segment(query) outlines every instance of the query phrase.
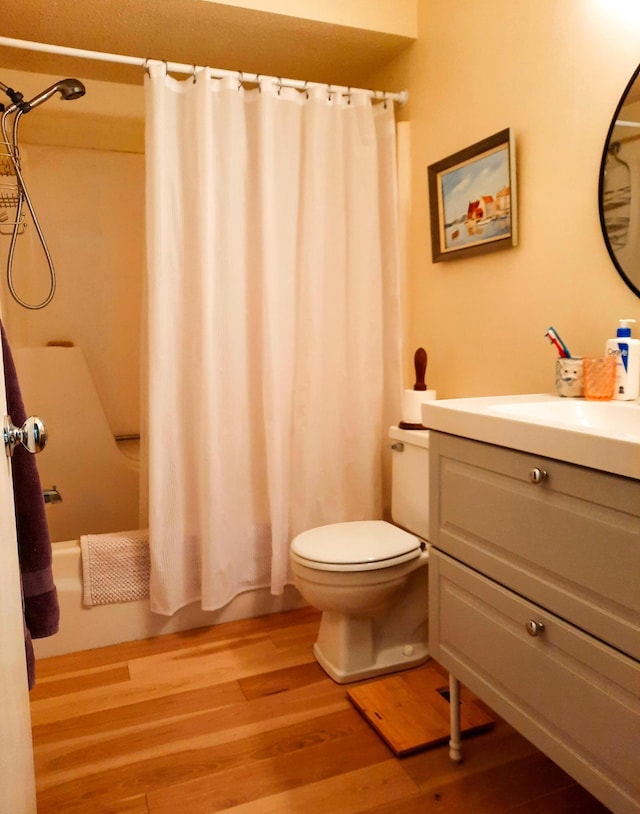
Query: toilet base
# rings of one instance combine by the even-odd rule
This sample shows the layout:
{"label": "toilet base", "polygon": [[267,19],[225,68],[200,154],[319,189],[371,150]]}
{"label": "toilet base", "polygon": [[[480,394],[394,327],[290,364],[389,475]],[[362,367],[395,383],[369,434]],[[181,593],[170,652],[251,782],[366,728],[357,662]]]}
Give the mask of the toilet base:
{"label": "toilet base", "polygon": [[314,656],[325,672],[338,684],[344,684],[386,675],[419,666],[427,661],[430,657],[427,645],[408,645],[392,647],[378,653],[374,661],[366,666],[349,671],[342,670],[325,655],[316,641],[313,650]]}
{"label": "toilet base", "polygon": [[389,674],[418,666],[429,658],[428,641],[428,556],[426,552],[415,563],[414,570],[407,575],[398,593],[391,595],[387,604],[371,615],[353,615],[334,610],[325,610],[322,615],[317,640],[314,646],[314,655],[321,666],[333,680],[340,684],[344,684]]}
{"label": "toilet base", "polygon": [[294,563],[294,575],[302,597],[323,611],[317,637],[313,650],[315,658],[328,675],[341,685],[405,670],[422,664],[429,658],[428,643],[428,549],[413,560],[375,573],[373,585],[368,584],[370,577],[365,571],[349,574],[318,571]]}

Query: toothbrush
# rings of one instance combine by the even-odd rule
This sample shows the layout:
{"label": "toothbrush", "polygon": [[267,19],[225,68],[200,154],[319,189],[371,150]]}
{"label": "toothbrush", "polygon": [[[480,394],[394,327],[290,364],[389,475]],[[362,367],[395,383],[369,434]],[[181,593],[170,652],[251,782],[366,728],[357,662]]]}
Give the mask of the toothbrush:
{"label": "toothbrush", "polygon": [[570,355],[568,350],[558,335],[553,327],[550,327],[545,334],[545,335],[549,340],[556,348],[560,357],[563,358],[569,358]]}
{"label": "toothbrush", "polygon": [[545,335],[556,348],[561,358],[571,358],[571,355],[567,347],[562,340],[553,327],[549,327]]}

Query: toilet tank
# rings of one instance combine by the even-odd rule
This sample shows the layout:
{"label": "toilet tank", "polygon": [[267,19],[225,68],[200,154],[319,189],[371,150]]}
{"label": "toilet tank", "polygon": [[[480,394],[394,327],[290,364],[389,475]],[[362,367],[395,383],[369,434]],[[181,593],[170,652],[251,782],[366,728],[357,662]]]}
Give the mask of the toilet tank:
{"label": "toilet tank", "polygon": [[405,430],[394,426],[389,429],[392,451],[392,497],[391,504],[392,518],[395,524],[409,531],[423,539],[428,541],[429,521],[429,430]]}

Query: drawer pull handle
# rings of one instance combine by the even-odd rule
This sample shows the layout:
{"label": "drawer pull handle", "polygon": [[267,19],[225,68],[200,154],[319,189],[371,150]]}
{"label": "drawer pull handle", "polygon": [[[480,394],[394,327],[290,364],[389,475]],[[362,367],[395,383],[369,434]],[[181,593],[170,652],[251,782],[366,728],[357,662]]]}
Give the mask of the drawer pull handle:
{"label": "drawer pull handle", "polygon": [[529,474],[530,480],[533,484],[539,484],[543,482],[548,476],[547,471],[538,467],[535,467],[531,469]]}
{"label": "drawer pull handle", "polygon": [[527,632],[530,636],[535,637],[544,631],[545,627],[542,622],[537,622],[534,620],[529,620],[525,625]]}
{"label": "drawer pull handle", "polygon": [[395,451],[401,452],[404,451],[404,443],[400,442],[396,442],[392,444],[391,445],[391,449]]}

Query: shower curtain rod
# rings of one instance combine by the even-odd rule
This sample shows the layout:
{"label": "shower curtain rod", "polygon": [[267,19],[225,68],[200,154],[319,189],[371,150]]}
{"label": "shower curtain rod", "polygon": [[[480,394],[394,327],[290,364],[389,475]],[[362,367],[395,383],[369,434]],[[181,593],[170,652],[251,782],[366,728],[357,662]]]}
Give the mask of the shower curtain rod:
{"label": "shower curtain rod", "polygon": [[[136,66],[144,68],[151,62],[159,62],[165,64],[168,73],[195,74],[196,69],[203,66],[173,62],[93,51],[4,37],[0,37],[0,46],[10,47],[72,57]],[[331,93],[343,94],[364,93],[374,100],[391,101],[397,102],[401,105],[405,104],[408,98],[407,90],[396,93],[311,82],[237,71],[221,69],[209,69],[215,78],[230,77],[238,78],[242,82],[256,83],[263,79],[270,79],[284,87],[291,87],[302,91],[314,87],[325,87]]]}

